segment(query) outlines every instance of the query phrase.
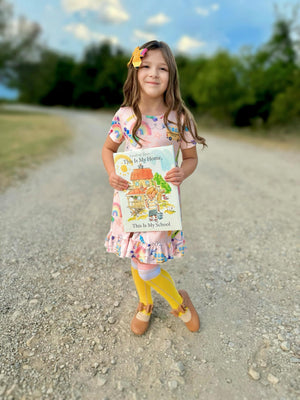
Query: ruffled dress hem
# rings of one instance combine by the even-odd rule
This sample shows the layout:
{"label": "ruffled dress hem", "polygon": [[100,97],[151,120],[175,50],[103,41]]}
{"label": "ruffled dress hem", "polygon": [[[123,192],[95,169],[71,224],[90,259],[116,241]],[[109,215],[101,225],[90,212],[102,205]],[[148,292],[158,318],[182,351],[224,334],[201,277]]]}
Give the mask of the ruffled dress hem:
{"label": "ruffled dress hem", "polygon": [[172,238],[170,242],[164,243],[156,242],[149,244],[132,238],[124,237],[123,235],[115,236],[110,231],[105,241],[105,245],[107,252],[113,253],[122,258],[137,258],[141,263],[154,264],[163,263],[171,259],[182,257],[186,248],[184,239]]}

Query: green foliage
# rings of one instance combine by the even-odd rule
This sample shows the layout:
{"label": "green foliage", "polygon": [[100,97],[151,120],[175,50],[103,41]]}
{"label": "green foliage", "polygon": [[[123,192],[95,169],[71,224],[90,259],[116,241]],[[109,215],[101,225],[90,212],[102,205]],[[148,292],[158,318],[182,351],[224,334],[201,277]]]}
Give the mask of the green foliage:
{"label": "green foliage", "polygon": [[41,93],[41,103],[47,105],[56,105],[71,106],[73,103],[73,92],[76,85],[72,75],[76,64],[73,58],[71,57],[61,55],[57,56],[58,55],[53,54],[53,62],[52,64],[53,72],[51,79],[49,81],[48,91]]}
{"label": "green foliage", "polygon": [[86,50],[82,61],[76,62],[72,57],[64,55],[48,49],[41,49],[39,60],[35,62],[24,61],[19,63],[16,69],[17,73],[13,82],[20,92],[20,100],[29,103],[38,103],[48,105],[57,105],[83,107],[94,108],[107,107],[122,103],[122,86],[127,74],[126,65],[127,57],[120,51],[113,53],[109,44],[103,44],[97,46],[93,45]]}
{"label": "green foliage", "polygon": [[162,188],[165,189],[166,194],[170,193],[171,192],[171,188],[169,184],[165,181],[161,175],[157,173],[155,173],[153,179],[156,183],[158,185]]}
{"label": "green foliage", "polygon": [[296,122],[294,123],[300,123],[300,70],[297,70],[294,75],[292,80],[292,84],[286,88],[284,92],[279,93],[272,104],[270,119],[270,124],[285,124],[287,120],[290,123]]}
{"label": "green foliage", "polygon": [[246,126],[259,119],[266,123],[271,123],[269,119],[274,102],[278,95],[285,92],[287,88],[294,85],[295,72],[300,70],[296,58],[296,46],[292,39],[292,22],[281,18],[277,20],[274,26],[273,34],[269,41],[254,54],[248,53],[243,55],[244,79],[243,83],[245,96],[244,100],[234,114],[234,124],[240,126]]}
{"label": "green foliage", "polygon": [[[237,126],[249,126],[258,122],[270,125],[299,119],[299,76],[300,72],[299,57],[300,49],[293,33],[297,23],[296,11],[291,19],[278,14],[270,39],[262,46],[255,51],[250,48],[244,48],[236,56],[222,49],[211,56],[199,56],[195,60],[181,55],[176,58],[179,72],[182,97],[187,105],[199,114],[206,115]],[[33,26],[18,37],[8,37],[5,33],[8,22],[12,17],[12,10],[6,0],[0,0],[0,35],[2,34],[0,50],[0,78],[19,90],[21,101],[49,105],[59,105],[91,108],[114,107],[121,104],[123,100],[122,88],[127,74],[126,64],[129,58],[121,49],[117,49],[108,43],[94,44],[86,48],[81,61],[76,61],[73,57],[50,50],[44,47],[35,45],[39,32],[38,25]],[[23,25],[20,20],[20,30]]]}
{"label": "green foliage", "polygon": [[230,118],[239,100],[243,93],[243,89],[239,81],[239,73],[240,67],[238,59],[232,56],[225,51],[221,51],[209,59],[205,60],[202,60],[201,65],[194,78],[194,83],[191,88],[191,93],[198,110],[203,113],[209,113],[218,118]]}
{"label": "green foliage", "polygon": [[74,105],[84,107],[89,107],[96,108],[113,106],[121,103],[123,98],[122,91],[123,84],[126,78],[127,71],[126,66],[127,55],[126,57],[121,50],[113,51],[108,42],[100,45],[93,45],[88,48],[85,53],[82,62],[76,68],[74,74],[74,80],[76,83],[74,94]]}
{"label": "green foliage", "polygon": [[195,99],[193,94],[194,90],[193,89],[195,85],[195,76],[202,72],[207,62],[207,58],[203,56],[196,59],[189,59],[183,56],[178,56],[176,59],[177,64],[180,77],[180,84],[182,96],[184,100],[188,107],[195,108],[197,107],[197,103]]}
{"label": "green foliage", "polygon": [[48,105],[63,105],[68,106],[72,105],[73,92],[75,84],[72,80],[72,75],[75,64],[74,60],[70,56],[61,55],[51,50],[43,49],[40,53],[39,62],[30,62],[24,61],[19,63],[16,69],[17,74],[13,84],[20,90],[20,100],[29,103],[36,103]]}

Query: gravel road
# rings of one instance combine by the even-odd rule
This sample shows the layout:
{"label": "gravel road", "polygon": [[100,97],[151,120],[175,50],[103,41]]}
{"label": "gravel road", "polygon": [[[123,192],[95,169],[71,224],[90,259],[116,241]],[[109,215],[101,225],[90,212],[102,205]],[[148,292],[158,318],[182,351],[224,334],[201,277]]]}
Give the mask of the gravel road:
{"label": "gravel road", "polygon": [[199,333],[190,333],[181,322],[170,314],[168,304],[154,292],[155,309],[149,331],[143,337],[135,337],[128,328],[138,301],[127,261],[105,253],[103,242],[109,227],[112,195],[100,158],[100,151],[111,122],[112,114],[56,110],[47,110],[63,116],[76,134],[69,150],[31,172],[28,178],[0,195],[1,242],[0,269],[0,399],[131,400],[149,399],[252,400],[300,400],[299,364],[300,360],[299,319],[299,238],[299,153],[259,148],[244,142],[232,141],[201,132],[207,138],[209,149],[199,152],[198,170],[182,185],[183,221],[188,248],[184,258],[167,264],[178,287],[187,289],[199,312],[202,325]]}

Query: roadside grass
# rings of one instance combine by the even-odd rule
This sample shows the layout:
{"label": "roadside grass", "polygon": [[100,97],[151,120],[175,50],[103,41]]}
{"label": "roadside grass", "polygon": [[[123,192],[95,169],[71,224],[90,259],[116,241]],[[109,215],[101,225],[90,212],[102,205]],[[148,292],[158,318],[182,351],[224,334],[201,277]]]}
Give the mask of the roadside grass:
{"label": "roadside grass", "polygon": [[0,108],[0,190],[3,191],[17,179],[23,179],[27,176],[29,168],[35,167],[44,161],[49,159],[58,153],[58,151],[65,147],[72,136],[71,132],[62,118],[55,116],[44,114],[5,110]]}
{"label": "roadside grass", "polygon": [[205,132],[221,137],[236,140],[247,142],[257,146],[273,149],[293,151],[300,152],[300,123],[299,126],[276,127],[265,129],[261,127],[248,128],[238,128],[227,126],[211,120],[196,118],[197,125],[200,133],[200,136],[202,131],[205,138]]}

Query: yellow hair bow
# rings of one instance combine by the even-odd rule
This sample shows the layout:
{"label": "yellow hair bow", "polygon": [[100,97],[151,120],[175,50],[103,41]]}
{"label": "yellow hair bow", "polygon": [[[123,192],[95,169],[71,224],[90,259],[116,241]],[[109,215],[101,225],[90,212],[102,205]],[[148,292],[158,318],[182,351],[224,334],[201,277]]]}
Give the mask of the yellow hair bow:
{"label": "yellow hair bow", "polygon": [[141,50],[140,49],[139,47],[136,47],[133,52],[130,60],[127,65],[129,67],[130,64],[132,63],[135,68],[139,68],[141,64],[142,61],[141,58],[144,57],[144,56],[148,50],[149,49],[145,48]]}

